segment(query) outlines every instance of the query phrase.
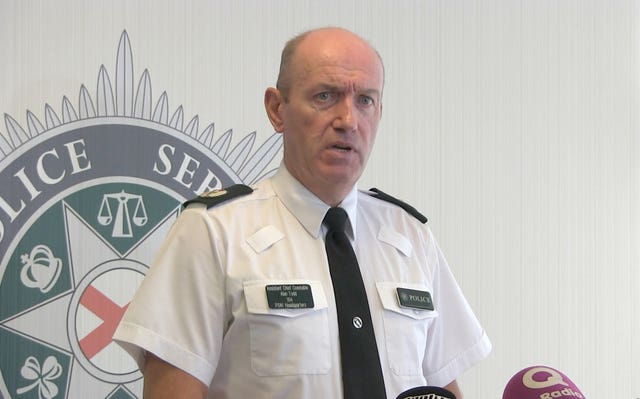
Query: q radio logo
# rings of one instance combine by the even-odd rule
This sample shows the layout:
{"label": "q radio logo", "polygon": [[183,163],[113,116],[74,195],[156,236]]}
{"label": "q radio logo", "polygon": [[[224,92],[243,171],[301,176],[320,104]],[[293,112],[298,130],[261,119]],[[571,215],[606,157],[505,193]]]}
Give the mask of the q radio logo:
{"label": "q radio logo", "polygon": [[584,397],[580,391],[569,380],[556,370],[548,367],[540,366],[536,367],[532,367],[525,372],[522,377],[522,382],[524,386],[532,390],[543,391],[539,396],[540,399],[565,398],[576,398],[583,399]]}
{"label": "q radio logo", "polygon": [[81,85],[77,107],[64,95],[59,113],[46,103],[43,122],[34,113],[27,111],[25,128],[9,115],[5,115],[6,132],[0,135],[0,375],[0,398],[141,398],[142,376],[135,363],[111,338],[119,321],[147,270],[157,249],[179,212],[181,203],[197,194],[237,183],[252,184],[273,173],[272,162],[281,150],[281,137],[275,133],[255,149],[256,132],[244,136],[232,147],[233,132],[229,130],[216,137],[213,123],[200,130],[197,114],[186,123],[182,105],[170,114],[166,91],[154,103],[149,72],[145,70],[135,85],[132,51],[128,35],[123,31],[117,49],[115,78],[113,84],[104,65],[99,70],[95,98]]}

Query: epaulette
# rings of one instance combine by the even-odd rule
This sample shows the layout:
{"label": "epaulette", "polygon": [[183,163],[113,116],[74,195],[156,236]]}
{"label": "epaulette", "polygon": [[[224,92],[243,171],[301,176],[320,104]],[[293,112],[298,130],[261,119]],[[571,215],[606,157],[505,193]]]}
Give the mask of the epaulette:
{"label": "epaulette", "polygon": [[424,224],[429,220],[413,207],[410,205],[394,197],[387,194],[376,188],[371,188],[368,194],[378,199],[392,203],[400,207],[406,211],[417,219]]}
{"label": "epaulette", "polygon": [[254,190],[250,187],[242,184],[236,184],[226,188],[213,190],[206,193],[202,194],[197,197],[187,201],[182,204],[183,209],[187,207],[189,204],[196,203],[201,203],[206,204],[208,208],[222,203],[240,196],[251,194]]}

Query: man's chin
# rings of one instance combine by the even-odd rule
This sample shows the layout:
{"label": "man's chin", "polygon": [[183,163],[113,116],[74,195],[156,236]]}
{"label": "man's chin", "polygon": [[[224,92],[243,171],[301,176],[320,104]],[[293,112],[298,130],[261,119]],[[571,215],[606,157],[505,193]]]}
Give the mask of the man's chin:
{"label": "man's chin", "polygon": [[333,170],[329,173],[325,174],[325,180],[328,185],[343,186],[353,186],[357,181],[360,175],[355,173],[351,170]]}

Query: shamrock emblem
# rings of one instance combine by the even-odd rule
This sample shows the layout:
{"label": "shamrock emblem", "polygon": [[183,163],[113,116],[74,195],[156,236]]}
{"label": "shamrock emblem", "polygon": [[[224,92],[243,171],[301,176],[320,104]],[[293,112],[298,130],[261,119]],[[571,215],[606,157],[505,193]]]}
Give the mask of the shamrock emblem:
{"label": "shamrock emblem", "polygon": [[38,359],[30,355],[26,360],[21,369],[21,377],[34,382],[29,385],[18,389],[16,394],[21,395],[34,389],[38,388],[38,395],[39,399],[52,399],[57,395],[59,390],[57,385],[52,381],[58,378],[62,373],[62,366],[59,364],[54,356],[47,357],[41,369]]}

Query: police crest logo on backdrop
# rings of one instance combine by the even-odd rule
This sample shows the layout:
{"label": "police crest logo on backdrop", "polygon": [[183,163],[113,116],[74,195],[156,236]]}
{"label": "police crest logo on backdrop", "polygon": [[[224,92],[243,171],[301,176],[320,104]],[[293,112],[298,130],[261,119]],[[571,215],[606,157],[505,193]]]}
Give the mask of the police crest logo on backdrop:
{"label": "police crest logo on backdrop", "polygon": [[150,74],[146,69],[136,82],[129,36],[123,31],[118,46],[113,84],[105,66],[99,69],[95,98],[82,84],[76,107],[65,95],[58,113],[50,104],[45,104],[43,124],[34,112],[27,111],[25,128],[11,116],[5,115],[6,132],[0,135],[0,320],[0,397],[15,398],[141,398],[141,374],[136,365],[111,339],[116,326],[147,270],[161,241],[178,214],[183,201],[201,193],[238,183],[252,184],[273,173],[272,162],[281,149],[281,137],[275,133],[256,147],[256,132],[248,134],[232,147],[233,130],[216,135],[213,122],[200,130],[198,115],[186,121],[182,105],[170,113],[168,95],[164,91],[154,103]]}

